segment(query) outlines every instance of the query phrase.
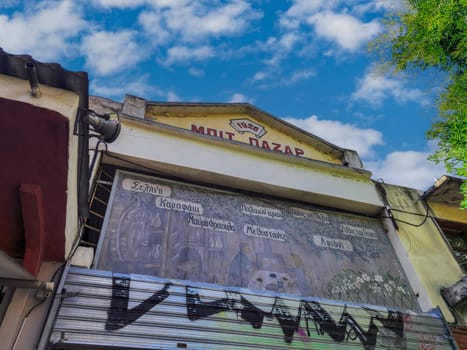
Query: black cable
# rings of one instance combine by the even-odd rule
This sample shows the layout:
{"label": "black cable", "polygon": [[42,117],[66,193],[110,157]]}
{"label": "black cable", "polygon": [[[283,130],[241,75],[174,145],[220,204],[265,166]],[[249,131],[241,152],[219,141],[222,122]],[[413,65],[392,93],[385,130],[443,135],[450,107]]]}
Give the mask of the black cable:
{"label": "black cable", "polygon": [[[16,335],[15,341],[13,345],[13,349],[15,349],[18,342],[23,331],[26,322],[30,314],[37,308],[44,303],[47,299],[45,296],[41,301],[36,304],[27,312],[23,318],[20,329]],[[51,279],[53,282],[56,277],[58,272],[65,266],[66,262],[66,260],[54,273]],[[55,290],[55,285],[54,288]]]}
{"label": "black cable", "polygon": [[[93,169],[94,168],[98,153],[107,153],[108,149],[108,145],[104,141],[100,140],[96,143],[96,147],[92,150],[94,150],[93,159],[92,157],[91,163],[89,167],[89,177],[91,176]],[[99,150],[100,143],[101,145],[102,143],[105,147],[105,150]]]}
{"label": "black cable", "polygon": [[[391,211],[395,211],[416,216],[421,216],[425,217],[426,215],[427,214],[422,214],[414,212],[412,212],[395,208],[391,208]],[[431,218],[433,219],[436,219],[436,217],[429,215],[427,216]]]}
{"label": "black cable", "polygon": [[[419,227],[423,225],[429,217],[433,219],[433,217],[429,215],[429,208],[424,201],[422,202],[426,210],[426,214],[421,214],[413,212],[409,212],[404,210],[398,209],[394,209],[390,207],[388,198],[386,190],[380,181],[376,181],[378,182],[374,182],[377,189],[382,196],[383,197],[383,201],[386,207],[387,212],[389,216],[380,216],[380,218],[386,218],[392,220],[393,224],[397,230],[398,228],[397,222],[403,223],[415,227]],[[411,222],[400,219],[395,218],[391,211],[401,212],[406,214],[420,216],[424,216],[421,222],[416,224]]]}
{"label": "black cable", "polygon": [[[40,301],[36,304],[25,314],[24,319],[28,318],[29,315],[38,307],[44,303],[47,299],[48,298],[42,298],[44,299]],[[53,282],[56,277],[58,272],[65,266],[66,262],[65,262],[56,270],[52,276],[51,281]]]}
{"label": "black cable", "polygon": [[36,304],[28,311],[24,317],[24,319],[28,318],[28,317],[34,309],[35,309],[39,306],[43,304],[45,302],[46,298],[44,298],[44,299],[40,301]]}
{"label": "black cable", "polygon": [[429,215],[429,207],[424,203],[423,203],[426,210],[426,214],[422,214],[411,212],[409,212],[397,209],[392,209],[391,207],[391,211],[396,211],[408,214],[420,216],[423,216],[423,220],[420,223],[416,224],[400,219],[398,219],[393,216],[381,216],[381,218],[388,218],[398,222],[403,223],[409,225],[413,227],[419,227],[425,224],[428,218],[432,218],[433,220],[433,217]]}
{"label": "black cable", "polygon": [[395,221],[409,225],[415,227],[419,227],[423,225],[426,221],[429,216],[425,217],[421,223],[417,224],[412,223],[404,220],[393,218],[395,217],[384,216],[379,217],[382,218],[386,218],[391,219]]}

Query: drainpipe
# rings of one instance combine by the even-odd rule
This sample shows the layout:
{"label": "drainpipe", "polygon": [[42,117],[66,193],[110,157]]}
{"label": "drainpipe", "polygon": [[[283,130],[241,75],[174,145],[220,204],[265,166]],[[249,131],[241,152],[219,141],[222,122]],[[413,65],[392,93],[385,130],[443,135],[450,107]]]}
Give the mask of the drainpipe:
{"label": "drainpipe", "polygon": [[86,110],[79,110],[78,120],[79,128],[78,153],[78,219],[84,220],[88,217],[89,185],[89,124],[85,121],[87,114]]}

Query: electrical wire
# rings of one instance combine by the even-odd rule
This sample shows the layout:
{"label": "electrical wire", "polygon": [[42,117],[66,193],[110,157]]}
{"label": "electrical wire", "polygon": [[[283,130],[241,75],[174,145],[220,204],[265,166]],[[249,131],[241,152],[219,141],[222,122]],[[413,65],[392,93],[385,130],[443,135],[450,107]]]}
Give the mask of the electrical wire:
{"label": "electrical wire", "polygon": [[397,222],[406,224],[413,227],[419,227],[424,225],[427,220],[430,216],[428,215],[426,216],[425,216],[421,222],[416,224],[411,222],[400,219],[395,218],[390,216],[380,216],[380,218],[387,218],[393,220]]}
{"label": "electrical wire", "polygon": [[[24,318],[26,319],[34,310],[35,309],[42,304],[48,299],[46,298],[44,298],[44,299],[40,301],[32,307],[31,308],[25,315]],[[53,282],[55,279],[59,271],[65,266],[66,262],[59,266],[52,276],[51,281]]]}
{"label": "electrical wire", "polygon": [[[21,326],[16,336],[15,341],[12,348],[13,350],[17,348],[16,347],[18,343],[26,322],[31,313],[35,310],[41,305],[44,304],[47,299],[45,296],[43,299],[31,307],[28,311],[24,316],[22,321]],[[51,281],[53,282],[55,279],[59,271],[66,265],[66,260],[64,263],[59,266],[52,276]]]}
{"label": "electrical wire", "polygon": [[435,219],[437,219],[436,218],[430,215],[429,208],[427,204],[423,202],[426,212],[423,214],[412,212],[407,211],[399,209],[395,209],[391,208],[389,210],[390,212],[395,211],[411,215],[420,216],[424,217],[420,223],[414,223],[404,220],[396,218],[391,214],[390,216],[381,216],[381,218],[388,218],[397,222],[406,224],[413,227],[420,227],[424,225],[428,219],[428,218]]}
{"label": "electrical wire", "polygon": [[[91,161],[91,163],[89,167],[89,177],[91,176],[97,157],[97,156],[100,152],[101,154],[109,152],[108,151],[108,147],[107,143],[101,140],[99,140],[96,144],[95,148],[89,150],[93,150],[94,152],[93,157]],[[100,150],[99,147],[102,143],[105,147],[105,150]]]}
{"label": "electrical wire", "polygon": [[[391,211],[395,211],[416,216],[421,216],[426,217],[427,215],[428,214],[424,214],[413,212],[408,211],[395,208],[391,208]],[[436,217],[429,215],[428,216],[429,218],[436,219]]]}
{"label": "electrical wire", "polygon": [[[391,220],[396,228],[397,230],[398,228],[397,222],[402,223],[414,227],[419,227],[425,224],[429,217],[436,220],[436,218],[430,215],[429,206],[423,201],[422,202],[425,208],[426,212],[423,214],[403,210],[396,208],[392,208],[389,204],[388,196],[386,190],[380,181],[376,181],[375,185],[377,189],[382,196],[384,202],[386,206],[386,210],[389,216],[380,216],[380,218],[386,218]],[[397,218],[391,213],[394,211],[410,215],[419,216],[423,217],[422,221],[418,223],[414,223],[409,221]]]}

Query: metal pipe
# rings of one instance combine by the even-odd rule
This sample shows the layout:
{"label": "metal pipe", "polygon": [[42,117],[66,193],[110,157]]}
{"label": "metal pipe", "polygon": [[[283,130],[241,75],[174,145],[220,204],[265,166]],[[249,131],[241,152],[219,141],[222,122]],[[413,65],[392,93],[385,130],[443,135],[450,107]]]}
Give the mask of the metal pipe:
{"label": "metal pipe", "polygon": [[31,89],[31,96],[38,98],[41,97],[41,92],[39,87],[39,83],[35,64],[32,62],[29,62],[25,63],[25,68],[27,72],[30,85]]}
{"label": "metal pipe", "polygon": [[0,278],[0,285],[17,288],[36,289],[45,290],[43,291],[49,292],[53,291],[54,286],[54,282],[47,282],[35,280],[26,280],[7,278]]}
{"label": "metal pipe", "polygon": [[[84,220],[88,218],[89,200],[89,151],[89,124],[85,121],[87,114],[82,108],[78,113],[79,140],[78,141],[78,217]],[[87,101],[82,102],[85,103],[87,107]]]}

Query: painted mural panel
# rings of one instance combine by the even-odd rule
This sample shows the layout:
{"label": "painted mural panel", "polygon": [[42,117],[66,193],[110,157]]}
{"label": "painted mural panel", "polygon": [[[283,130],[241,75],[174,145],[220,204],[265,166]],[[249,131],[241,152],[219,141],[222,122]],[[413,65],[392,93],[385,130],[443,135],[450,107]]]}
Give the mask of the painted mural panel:
{"label": "painted mural panel", "polygon": [[328,350],[363,349],[367,350],[386,349],[398,350],[413,349],[428,349],[433,350],[454,349],[445,323],[437,313],[419,313],[398,311],[382,307],[335,302],[320,299],[268,292],[256,292],[248,289],[138,275],[133,275],[78,268],[71,268],[64,285],[67,294],[61,299],[60,305],[49,340],[49,347],[63,349],[74,348],[139,349],[202,349],[206,350],[291,349],[315,349]]}
{"label": "painted mural panel", "polygon": [[101,269],[122,273],[134,273],[267,291],[348,301],[407,309],[418,310],[417,302],[382,226],[376,219],[323,210],[284,202],[269,200],[119,171],[116,175],[95,265]]}

